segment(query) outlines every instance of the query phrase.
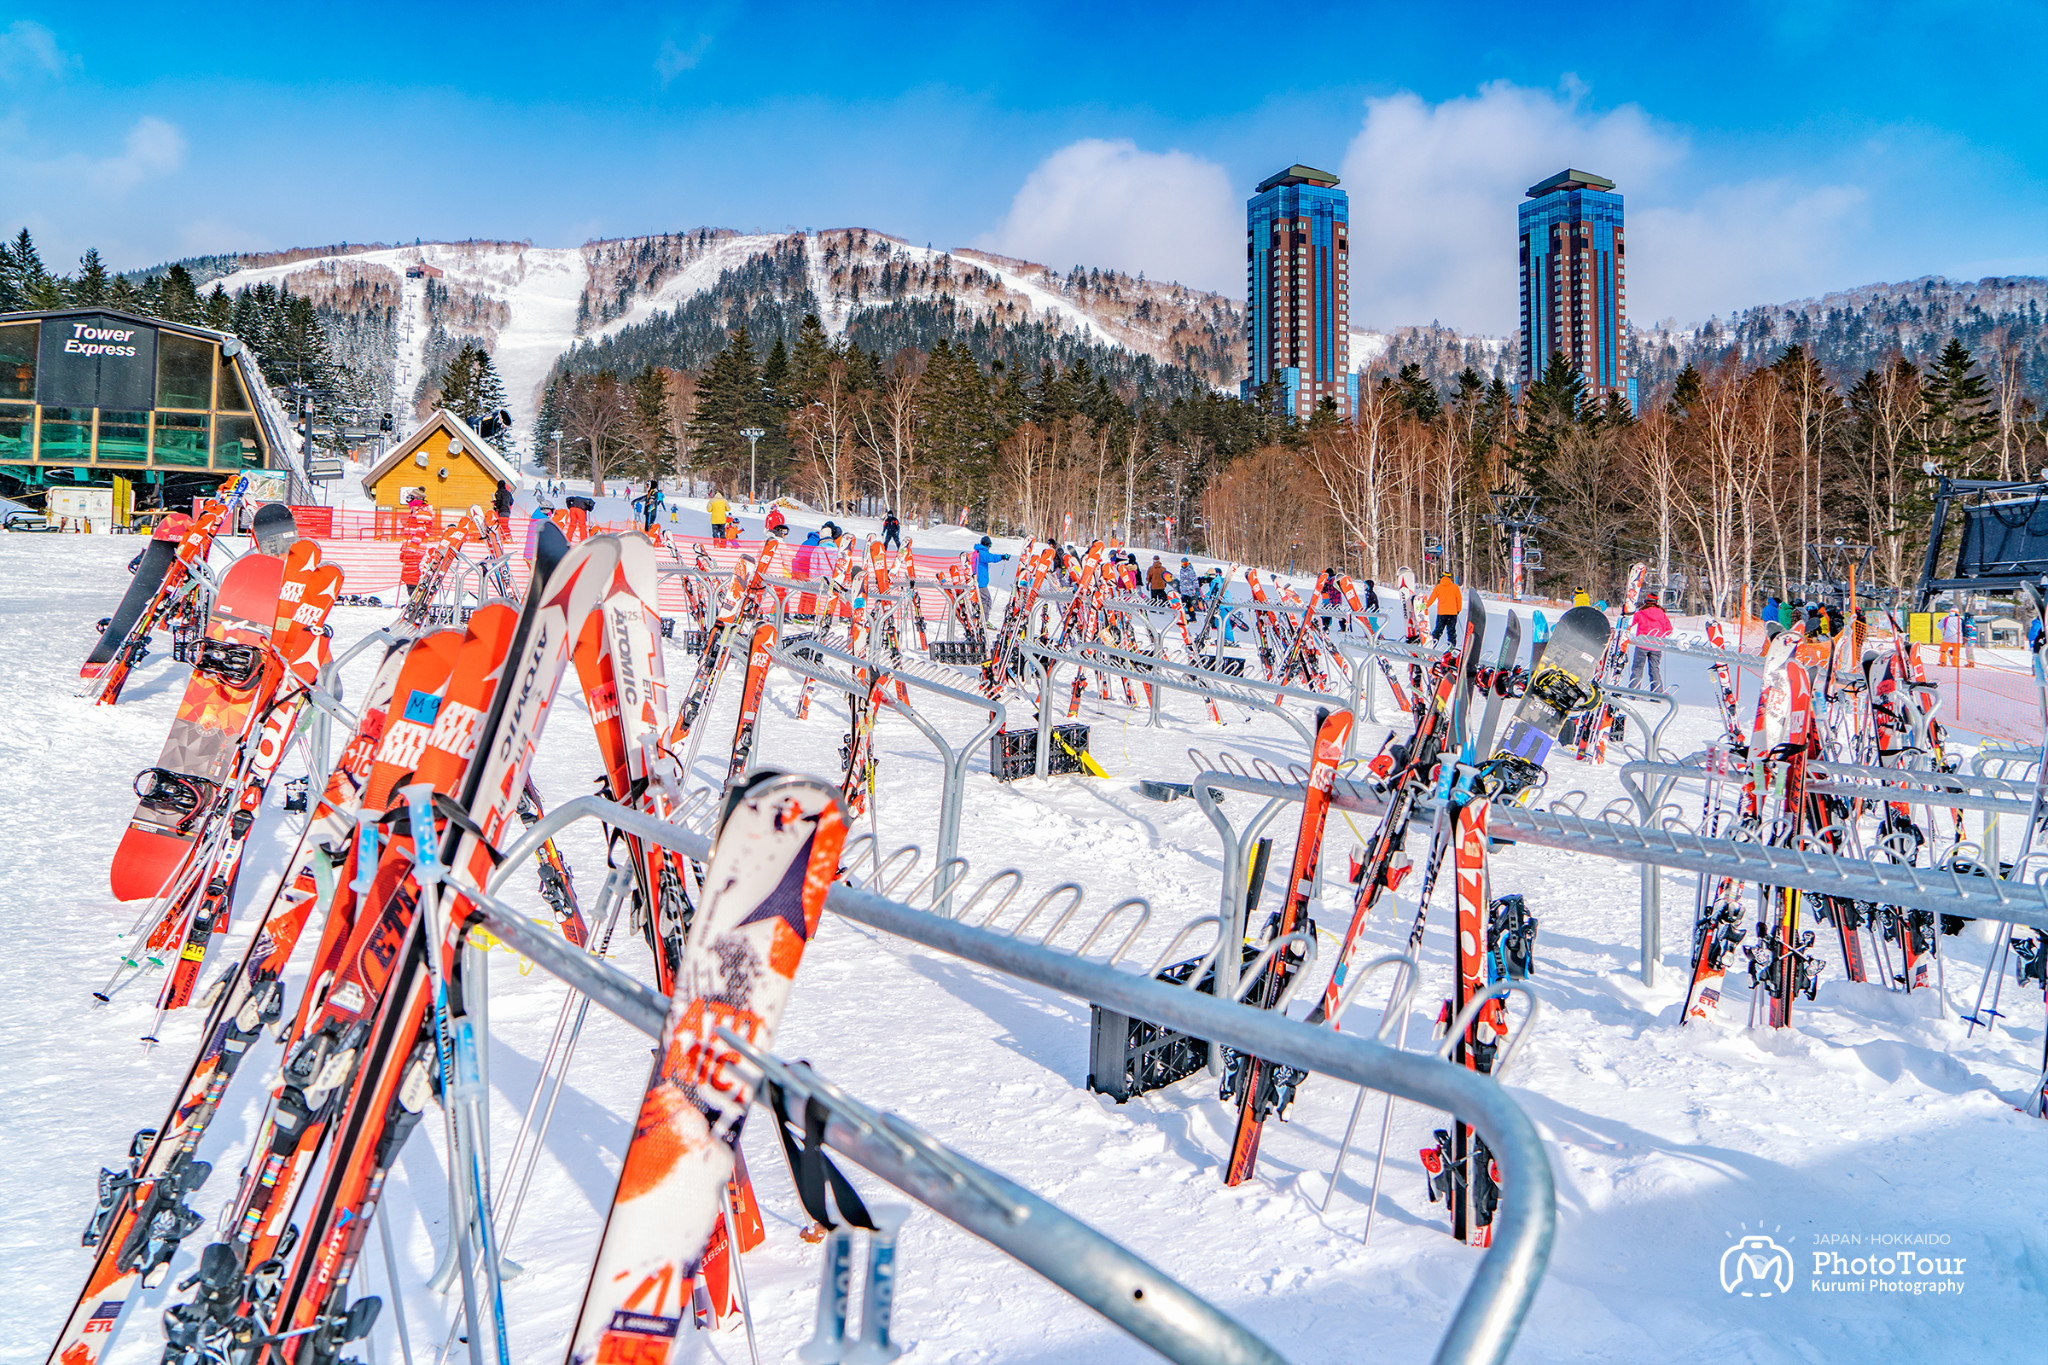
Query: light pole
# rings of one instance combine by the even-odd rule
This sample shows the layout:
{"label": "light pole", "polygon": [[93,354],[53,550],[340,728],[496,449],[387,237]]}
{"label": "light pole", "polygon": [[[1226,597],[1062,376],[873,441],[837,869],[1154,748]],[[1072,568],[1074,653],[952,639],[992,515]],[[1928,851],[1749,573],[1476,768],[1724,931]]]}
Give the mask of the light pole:
{"label": "light pole", "polygon": [[762,428],[749,426],[738,433],[750,441],[750,502],[757,502],[755,473],[758,442],[766,433]]}
{"label": "light pole", "polygon": [[552,432],[552,438],[554,449],[554,480],[559,485],[561,477],[561,442],[563,433],[559,429]]}

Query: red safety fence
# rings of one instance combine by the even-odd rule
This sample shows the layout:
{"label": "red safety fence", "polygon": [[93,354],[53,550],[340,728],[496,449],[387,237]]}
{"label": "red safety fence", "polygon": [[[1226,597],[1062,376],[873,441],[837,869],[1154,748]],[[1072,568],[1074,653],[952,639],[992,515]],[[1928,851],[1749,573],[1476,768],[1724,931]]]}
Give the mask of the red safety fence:
{"label": "red safety fence", "polygon": [[[2029,745],[2039,745],[2043,726],[2039,689],[2031,670],[1999,656],[2022,653],[1977,647],[1979,661],[1976,665],[1941,666],[1938,646],[1924,643],[1912,646],[1928,680],[1938,685],[1936,719],[1942,725],[1971,735]],[[1760,653],[1768,640],[1762,623],[1752,618],[1744,622],[1739,636],[1742,653]],[[1830,642],[1816,641],[1799,652],[1804,663],[1824,664]],[[1864,647],[1889,652],[1891,632],[1872,630]],[[1745,666],[1741,672],[1753,679],[1760,677],[1756,669]],[[1754,683],[1742,689],[1743,696],[1754,699]],[[1735,647],[1735,631],[1729,631],[1729,645]]]}
{"label": "red safety fence", "polygon": [[[302,532],[321,541],[323,561],[343,568],[343,592],[368,595],[398,587],[403,579],[402,554],[406,541],[401,538],[318,536],[301,521]],[[730,576],[743,553],[751,559],[759,550],[759,542],[718,542],[706,537],[663,534],[660,546],[661,564],[697,567],[697,548],[704,547],[720,577]],[[937,590],[936,573],[957,561],[957,556],[914,553],[918,579],[918,611],[928,620],[944,620],[950,609],[943,593]],[[659,576],[660,609],[670,616],[689,610],[681,581],[674,573]],[[530,561],[531,548],[525,537],[526,523],[514,522],[511,551],[522,567]],[[801,615],[812,615],[820,608],[809,594],[796,594],[788,610]],[[792,562],[787,544],[777,559],[784,578]],[[635,529],[630,527],[601,525],[588,528],[588,533]],[[772,584],[779,593],[794,593],[793,583]],[[891,555],[892,580],[896,578],[898,559]]]}

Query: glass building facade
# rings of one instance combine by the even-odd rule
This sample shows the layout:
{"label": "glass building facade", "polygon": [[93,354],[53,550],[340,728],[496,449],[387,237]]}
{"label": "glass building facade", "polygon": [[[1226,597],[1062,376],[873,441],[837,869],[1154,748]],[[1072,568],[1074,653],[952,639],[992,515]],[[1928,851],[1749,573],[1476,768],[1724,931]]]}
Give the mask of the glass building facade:
{"label": "glass building facade", "polygon": [[1553,356],[1561,353],[1584,378],[1591,402],[1617,394],[1635,407],[1636,385],[1626,360],[1626,268],[1623,197],[1609,180],[1570,168],[1530,188],[1519,210],[1521,299],[1519,381],[1525,385],[1542,376]]}
{"label": "glass building facade", "polygon": [[164,474],[227,474],[247,469],[281,467],[282,419],[264,409],[253,359],[237,340],[224,334],[102,309],[81,309],[0,315],[0,471],[28,484],[46,483],[53,469],[112,473],[162,483]]}
{"label": "glass building facade", "polygon": [[1305,421],[1324,397],[1332,400],[1341,417],[1351,414],[1358,382],[1349,365],[1348,251],[1348,197],[1334,175],[1298,164],[1263,181],[1248,203],[1247,250],[1247,377],[1240,390],[1248,398],[1261,384],[1274,383],[1278,409]]}

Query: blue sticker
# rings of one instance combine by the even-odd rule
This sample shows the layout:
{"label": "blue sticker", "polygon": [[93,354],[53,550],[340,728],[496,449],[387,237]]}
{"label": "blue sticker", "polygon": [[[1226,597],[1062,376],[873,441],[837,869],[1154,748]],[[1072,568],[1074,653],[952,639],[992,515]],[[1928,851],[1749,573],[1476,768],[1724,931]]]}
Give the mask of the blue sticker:
{"label": "blue sticker", "polygon": [[406,720],[423,725],[431,726],[435,721],[442,699],[438,694],[422,690],[415,690],[410,696],[403,713]]}

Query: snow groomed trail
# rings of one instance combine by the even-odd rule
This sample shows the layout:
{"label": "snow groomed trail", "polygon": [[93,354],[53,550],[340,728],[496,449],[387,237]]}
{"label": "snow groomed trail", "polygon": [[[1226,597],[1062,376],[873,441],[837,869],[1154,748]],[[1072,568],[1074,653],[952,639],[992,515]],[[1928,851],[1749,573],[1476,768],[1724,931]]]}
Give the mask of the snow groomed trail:
{"label": "snow groomed trail", "polygon": [[[1493,894],[1519,890],[1541,922],[1532,984],[1545,1009],[1503,1083],[1544,1135],[1558,1189],[1558,1238],[1546,1277],[1511,1358],[1520,1361],[1974,1361],[2028,1358],[2048,1304],[2048,1125],[2014,1110],[2038,1069],[2044,1027],[2039,994],[2006,984],[2000,1028],[1968,1035],[1963,1024],[1991,946],[1988,924],[1942,941],[1949,1005],[1828,977],[1788,1031],[1744,1030],[1749,988],[1734,972],[1722,1024],[1677,1028],[1693,881],[1665,877],[1665,968],[1654,990],[1637,979],[1636,868],[1513,846],[1493,857]],[[1236,1113],[1200,1077],[1120,1106],[1086,1089],[1089,1011],[1073,1001],[827,916],[794,988],[775,1048],[1091,1223],[1220,1306],[1295,1361],[1412,1361],[1429,1357],[1478,1255],[1449,1238],[1416,1156],[1446,1116],[1398,1106],[1372,1245],[1360,1245],[1371,1151],[1354,1151],[1328,1214],[1315,1212],[1356,1091],[1312,1076],[1286,1122],[1267,1125],[1256,1178],[1232,1190],[1220,1183]],[[137,540],[0,535],[1,839],[14,856],[0,897],[9,930],[0,961],[0,1154],[0,1359],[39,1360],[78,1287],[97,1167],[120,1164],[134,1129],[154,1122],[195,1040],[198,1011],[176,1012],[145,1056],[153,987],[92,1005],[135,910],[110,900],[106,864],[133,805],[132,776],[156,754],[186,676],[161,642],[113,709],[72,696],[94,624],[120,597]],[[1135,792],[1138,778],[1188,779],[1187,746],[1288,766],[1307,758],[1291,727],[1226,706],[1220,728],[1191,699],[1169,698],[1164,728],[1090,694],[1082,709],[1109,780],[1058,778],[999,785],[973,760],[960,850],[980,874],[1018,866],[1032,895],[1073,879],[1097,908],[1143,894],[1156,914],[1132,961],[1149,962],[1179,923],[1216,905],[1217,836],[1193,802],[1157,805]],[[646,1038],[594,1010],[509,1253],[524,1271],[505,1285],[515,1360],[560,1359],[647,1071]],[[1143,1348],[984,1244],[921,1208],[904,1227],[895,1329],[916,1360],[1074,1362],[1145,1358]],[[773,1133],[758,1114],[744,1141],[769,1233],[745,1264],[763,1360],[787,1360],[811,1333],[818,1263]],[[446,1231],[445,1167],[438,1121],[414,1136],[387,1196],[415,1359],[432,1355],[461,1305],[423,1285]],[[509,1147],[564,993],[558,982],[491,954],[492,1139]],[[940,770],[927,740],[886,714],[878,732],[881,842],[932,844]],[[778,671],[768,685],[755,761],[834,775],[845,701],[821,687],[808,721],[794,719],[800,681]],[[276,1060],[274,1046],[249,1064],[202,1150],[219,1168],[194,1205],[210,1216],[231,1196]],[[579,693],[566,684],[536,758],[535,782],[551,804],[588,791],[600,764]],[[1793,1255],[1793,1288],[1765,1299],[1723,1290],[1723,1254],[1746,1233],[1766,1233]],[[1893,1260],[1903,1253],[1962,1260],[1949,1293],[1888,1291],[1900,1274],[1815,1276],[1817,1256]],[[1419,1048],[1452,972],[1443,890],[1438,891],[1408,1038]],[[1689,753],[1719,731],[1704,671],[1673,663],[1684,706],[1665,743]],[[237,907],[268,891],[288,829],[274,797],[256,826]],[[602,883],[605,854],[587,823],[561,840],[587,907]],[[111,1359],[156,1360],[161,1289],[146,1294]],[[1399,947],[1415,911],[1412,880],[1366,930],[1366,959]],[[737,1325],[684,1339],[685,1359],[746,1360]],[[698,774],[722,773],[737,689],[723,689]],[[1621,792],[1611,771],[1563,763],[1551,789],[1586,786],[1596,808]],[[1324,844],[1325,881],[1341,884],[1346,851],[1368,833],[1338,818]],[[389,610],[338,609],[337,651],[388,620]],[[983,714],[935,703],[926,712],[956,744],[981,726]],[[645,945],[621,932],[612,961],[651,982]],[[362,1291],[387,1294],[381,1251],[364,1256]],[[399,1359],[388,1313],[373,1342],[378,1361]],[[849,1173],[871,1202],[902,1198],[856,1169]],[[514,904],[543,915],[531,878],[516,878]],[[695,660],[671,646],[670,685],[686,682]],[[1388,728],[1361,716],[1359,751],[1370,752]],[[195,1234],[173,1268],[174,1284],[207,1237]],[[215,953],[240,950],[246,919]]]}

